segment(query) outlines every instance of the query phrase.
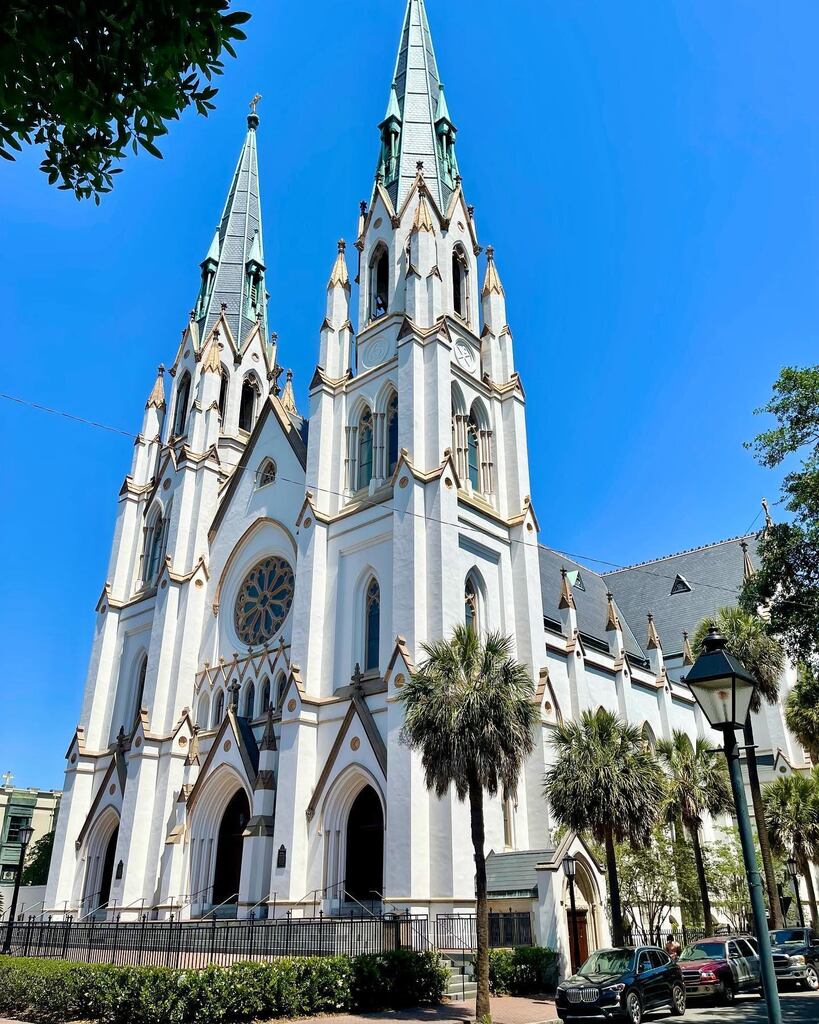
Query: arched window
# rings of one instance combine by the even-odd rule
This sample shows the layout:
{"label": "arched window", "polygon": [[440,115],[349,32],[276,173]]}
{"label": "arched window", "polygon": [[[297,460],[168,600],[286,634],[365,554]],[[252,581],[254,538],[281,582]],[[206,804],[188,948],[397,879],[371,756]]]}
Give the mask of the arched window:
{"label": "arched window", "polygon": [[262,687],[262,705],[261,710],[262,714],[266,714],[271,705],[271,688],[269,679],[265,677]]}
{"label": "arched window", "polygon": [[468,320],[468,294],[467,290],[468,278],[468,266],[466,257],[461,247],[457,246],[453,251],[452,258],[452,272],[453,306],[455,314],[464,320]]}
{"label": "arched window", "polygon": [[387,452],[387,477],[391,476],[396,467],[398,459],[398,395],[393,391],[388,404],[386,416]]}
{"label": "arched window", "polygon": [[255,703],[255,686],[253,682],[250,682],[246,688],[244,706],[244,717],[251,719],[254,717]]}
{"label": "arched window", "polygon": [[359,421],[358,432],[358,453],[357,464],[358,478],[357,483],[358,489],[368,488],[373,475],[373,428],[372,415],[369,409],[365,409]]}
{"label": "arched window", "polygon": [[209,720],[210,702],[209,697],[207,693],[202,693],[198,704],[197,719],[197,725],[202,729],[207,729]]}
{"label": "arched window", "polygon": [[513,807],[511,799],[505,795],[502,802],[503,814],[504,848],[511,849],[514,843],[513,834]]}
{"label": "arched window", "polygon": [[140,663],[137,674],[136,681],[135,697],[133,719],[132,718],[134,729],[139,718],[142,706],[144,694],[148,661],[147,656],[143,656]]}
{"label": "arched window", "polygon": [[222,425],[224,425],[228,392],[229,378],[227,371],[223,369],[221,373],[220,391],[219,395],[218,404],[219,414]]}
{"label": "arched window", "polygon": [[146,535],[146,547],[144,556],[144,584],[149,585],[154,583],[158,577],[160,571],[166,548],[169,518],[169,512],[163,516],[161,510],[157,510]]}
{"label": "arched window", "polygon": [[466,581],[464,594],[465,610],[465,625],[474,632],[477,633],[479,629],[478,606],[478,593],[473,579],[470,575]]}
{"label": "arched window", "polygon": [[213,726],[218,727],[221,723],[224,717],[225,709],[225,694],[223,690],[220,690],[214,708],[214,713]]}
{"label": "arched window", "polygon": [[378,669],[380,648],[380,589],[377,581],[373,576],[368,583],[365,602],[365,633],[364,656],[364,671]]}
{"label": "arched window", "polygon": [[280,672],[277,679],[276,696],[276,707],[280,708],[282,704],[287,683],[287,678],[284,672]]}
{"label": "arched window", "polygon": [[468,478],[474,491],[480,491],[480,437],[478,424],[473,412],[469,418],[467,425],[467,466]]}
{"label": "arched window", "polygon": [[191,381],[190,374],[186,371],[181,378],[177,386],[175,412],[173,424],[173,435],[179,437],[183,436],[186,432]]}
{"label": "arched window", "polygon": [[256,401],[256,389],[254,381],[252,377],[247,377],[242,384],[239,415],[239,429],[250,433],[253,427]]}
{"label": "arched window", "polygon": [[389,277],[389,261],[387,249],[383,245],[379,245],[372,259],[370,267],[370,316],[374,319],[385,315],[388,311]]}
{"label": "arched window", "polygon": [[261,488],[273,483],[276,478],[276,464],[271,458],[265,458],[262,462],[257,473],[257,487]]}

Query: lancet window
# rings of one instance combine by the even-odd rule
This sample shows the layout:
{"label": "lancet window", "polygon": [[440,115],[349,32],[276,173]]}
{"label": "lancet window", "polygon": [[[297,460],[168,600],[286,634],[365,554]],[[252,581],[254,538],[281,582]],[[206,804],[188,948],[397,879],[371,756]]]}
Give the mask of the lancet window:
{"label": "lancet window", "polygon": [[177,437],[185,436],[187,426],[188,406],[189,406],[191,381],[190,374],[186,371],[182,376],[177,386],[176,395],[176,400],[172,434]]}
{"label": "lancet window", "polygon": [[380,588],[377,581],[373,576],[368,583],[365,598],[365,624],[364,667],[365,671],[377,669],[379,665],[380,631]]}

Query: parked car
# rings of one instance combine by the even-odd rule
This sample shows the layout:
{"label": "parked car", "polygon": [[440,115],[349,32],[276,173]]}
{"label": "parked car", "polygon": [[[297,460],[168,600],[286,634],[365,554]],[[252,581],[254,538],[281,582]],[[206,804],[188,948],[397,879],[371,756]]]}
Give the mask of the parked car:
{"label": "parked car", "polygon": [[557,1015],[564,1021],[596,1017],[611,1020],[623,1020],[633,1024],[640,1024],[646,1012],[658,1009],[670,1009],[673,1015],[683,1015],[686,1007],[686,992],[680,968],[664,951],[655,947],[621,947],[595,951],[577,971],[558,986],[556,997]]}
{"label": "parked car", "polygon": [[[813,991],[819,990],[819,937],[811,928],[799,927],[782,929],[770,932],[770,937],[774,956],[777,979],[780,984],[801,984]],[[787,957],[786,961],[782,965],[782,957]]]}
{"label": "parked car", "polygon": [[680,954],[677,962],[681,970],[688,998],[707,998],[727,1004],[733,1003],[736,995],[743,992],[759,992],[761,986],[759,957],[753,944],[745,936],[717,936],[700,940],[685,947]]}

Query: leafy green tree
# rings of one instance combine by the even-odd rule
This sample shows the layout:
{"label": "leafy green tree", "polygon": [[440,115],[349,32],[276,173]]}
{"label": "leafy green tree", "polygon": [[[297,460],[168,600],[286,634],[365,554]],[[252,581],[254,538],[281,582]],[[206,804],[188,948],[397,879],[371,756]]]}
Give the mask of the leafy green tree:
{"label": "leafy green tree", "polygon": [[792,517],[790,522],[766,525],[759,544],[760,566],[743,588],[742,603],[750,612],[763,605],[769,617],[769,629],[780,639],[794,662],[811,663],[819,652],[819,366],[803,368],[784,367],[774,385],[771,400],[756,412],[773,415],[776,425],[758,435],[750,445],[759,464],[772,468],[781,466],[786,461],[798,464],[785,475],[782,486],[782,501]]}
{"label": "leafy green tree", "polygon": [[747,929],[751,914],[748,883],[738,831],[732,827],[721,829],[722,837],[709,846],[706,861],[706,868],[711,890],[720,909],[732,931],[743,931]]}
{"label": "leafy green tree", "polygon": [[804,665],[800,665],[796,684],[788,694],[785,703],[785,712],[786,724],[796,738],[809,753],[814,764],[819,764],[819,678],[814,670]]}
{"label": "leafy green tree", "polygon": [[657,756],[667,776],[665,815],[669,822],[681,821],[691,839],[705,926],[709,933],[713,932],[713,922],[701,840],[701,831],[704,814],[716,815],[729,811],[732,806],[730,783],[724,761],[716,759],[709,751],[709,743],[698,737],[693,745],[686,732],[674,730],[671,739],[662,739],[657,744]]}
{"label": "leafy green tree", "polygon": [[161,157],[155,141],[167,133],[167,124],[190,105],[206,117],[217,91],[212,82],[223,71],[222,52],[235,57],[233,41],[246,38],[240,27],[251,15],[240,11],[229,12],[229,0],[8,0],[0,20],[0,156],[12,161],[24,144],[42,144],[46,151],[40,169],[61,189],[72,191],[78,199],[93,197],[98,204],[100,195],[111,191],[117,164],[129,148]]}
{"label": "leafy green tree", "polygon": [[579,721],[570,721],[556,727],[551,737],[556,759],[545,775],[544,790],[556,821],[576,832],[588,832],[605,846],[613,941],[615,945],[623,945],[624,933],[615,844],[619,843],[638,848],[648,843],[664,796],[663,776],[652,751],[645,743],[641,731],[601,707],[597,711],[584,710]]}
{"label": "leafy green tree", "polygon": [[739,660],[750,672],[757,682],[751,708],[743,730],[746,749],[746,762],[771,918],[775,928],[782,927],[783,923],[776,876],[766,827],[761,785],[756,755],[752,714],[760,711],[763,701],[772,705],[777,703],[779,696],[779,682],[784,668],[785,656],[782,646],[760,616],[743,608],[730,606],[719,608],[714,616],[703,619],[695,630],[692,640],[693,649],[699,652],[710,629],[715,626],[725,639],[727,651]]}
{"label": "leafy green tree", "polygon": [[796,774],[781,776],[765,787],[763,796],[767,826],[772,847],[783,858],[794,857],[807,888],[813,928],[819,927],[816,895],[811,874],[811,862],[819,858],[819,774],[815,768],[812,776]]}
{"label": "leafy green tree", "polygon": [[645,929],[651,941],[660,942],[660,929],[673,907],[679,903],[679,897],[672,844],[667,832],[661,828],[655,828],[647,845],[634,849],[628,845],[619,845],[616,850],[617,866],[623,915],[630,918],[635,927]]}
{"label": "leafy green tree", "polygon": [[475,869],[477,946],[476,961],[477,999],[476,1019],[490,1021],[488,908],[485,857],[484,794],[510,796],[515,792],[526,760],[534,748],[534,730],[540,718],[528,669],[513,658],[513,640],[495,631],[479,638],[469,626],[457,625],[450,639],[423,645],[425,659],[400,694],[405,710],[403,736],[410,746],[420,751],[426,786],[442,798],[454,786],[458,799],[469,801]]}
{"label": "leafy green tree", "polygon": [[46,885],[52,854],[55,834],[53,830],[36,841],[28,850],[22,876],[22,885]]}
{"label": "leafy green tree", "polygon": [[[692,845],[687,836],[681,821],[679,819],[673,823],[673,834],[672,849],[674,860],[676,882],[679,895],[679,903],[683,925],[690,928],[702,928],[704,924],[699,880],[697,876],[695,858]],[[703,846],[703,857],[707,867],[707,848]]]}

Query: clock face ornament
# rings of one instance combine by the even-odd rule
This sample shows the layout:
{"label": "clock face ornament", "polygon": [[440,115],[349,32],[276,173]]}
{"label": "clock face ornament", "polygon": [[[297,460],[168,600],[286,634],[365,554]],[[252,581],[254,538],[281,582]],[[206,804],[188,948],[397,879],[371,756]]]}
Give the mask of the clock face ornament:
{"label": "clock face ornament", "polygon": [[469,346],[464,341],[458,341],[455,346],[454,354],[457,362],[465,369],[469,371],[474,371],[476,364],[475,355]]}

